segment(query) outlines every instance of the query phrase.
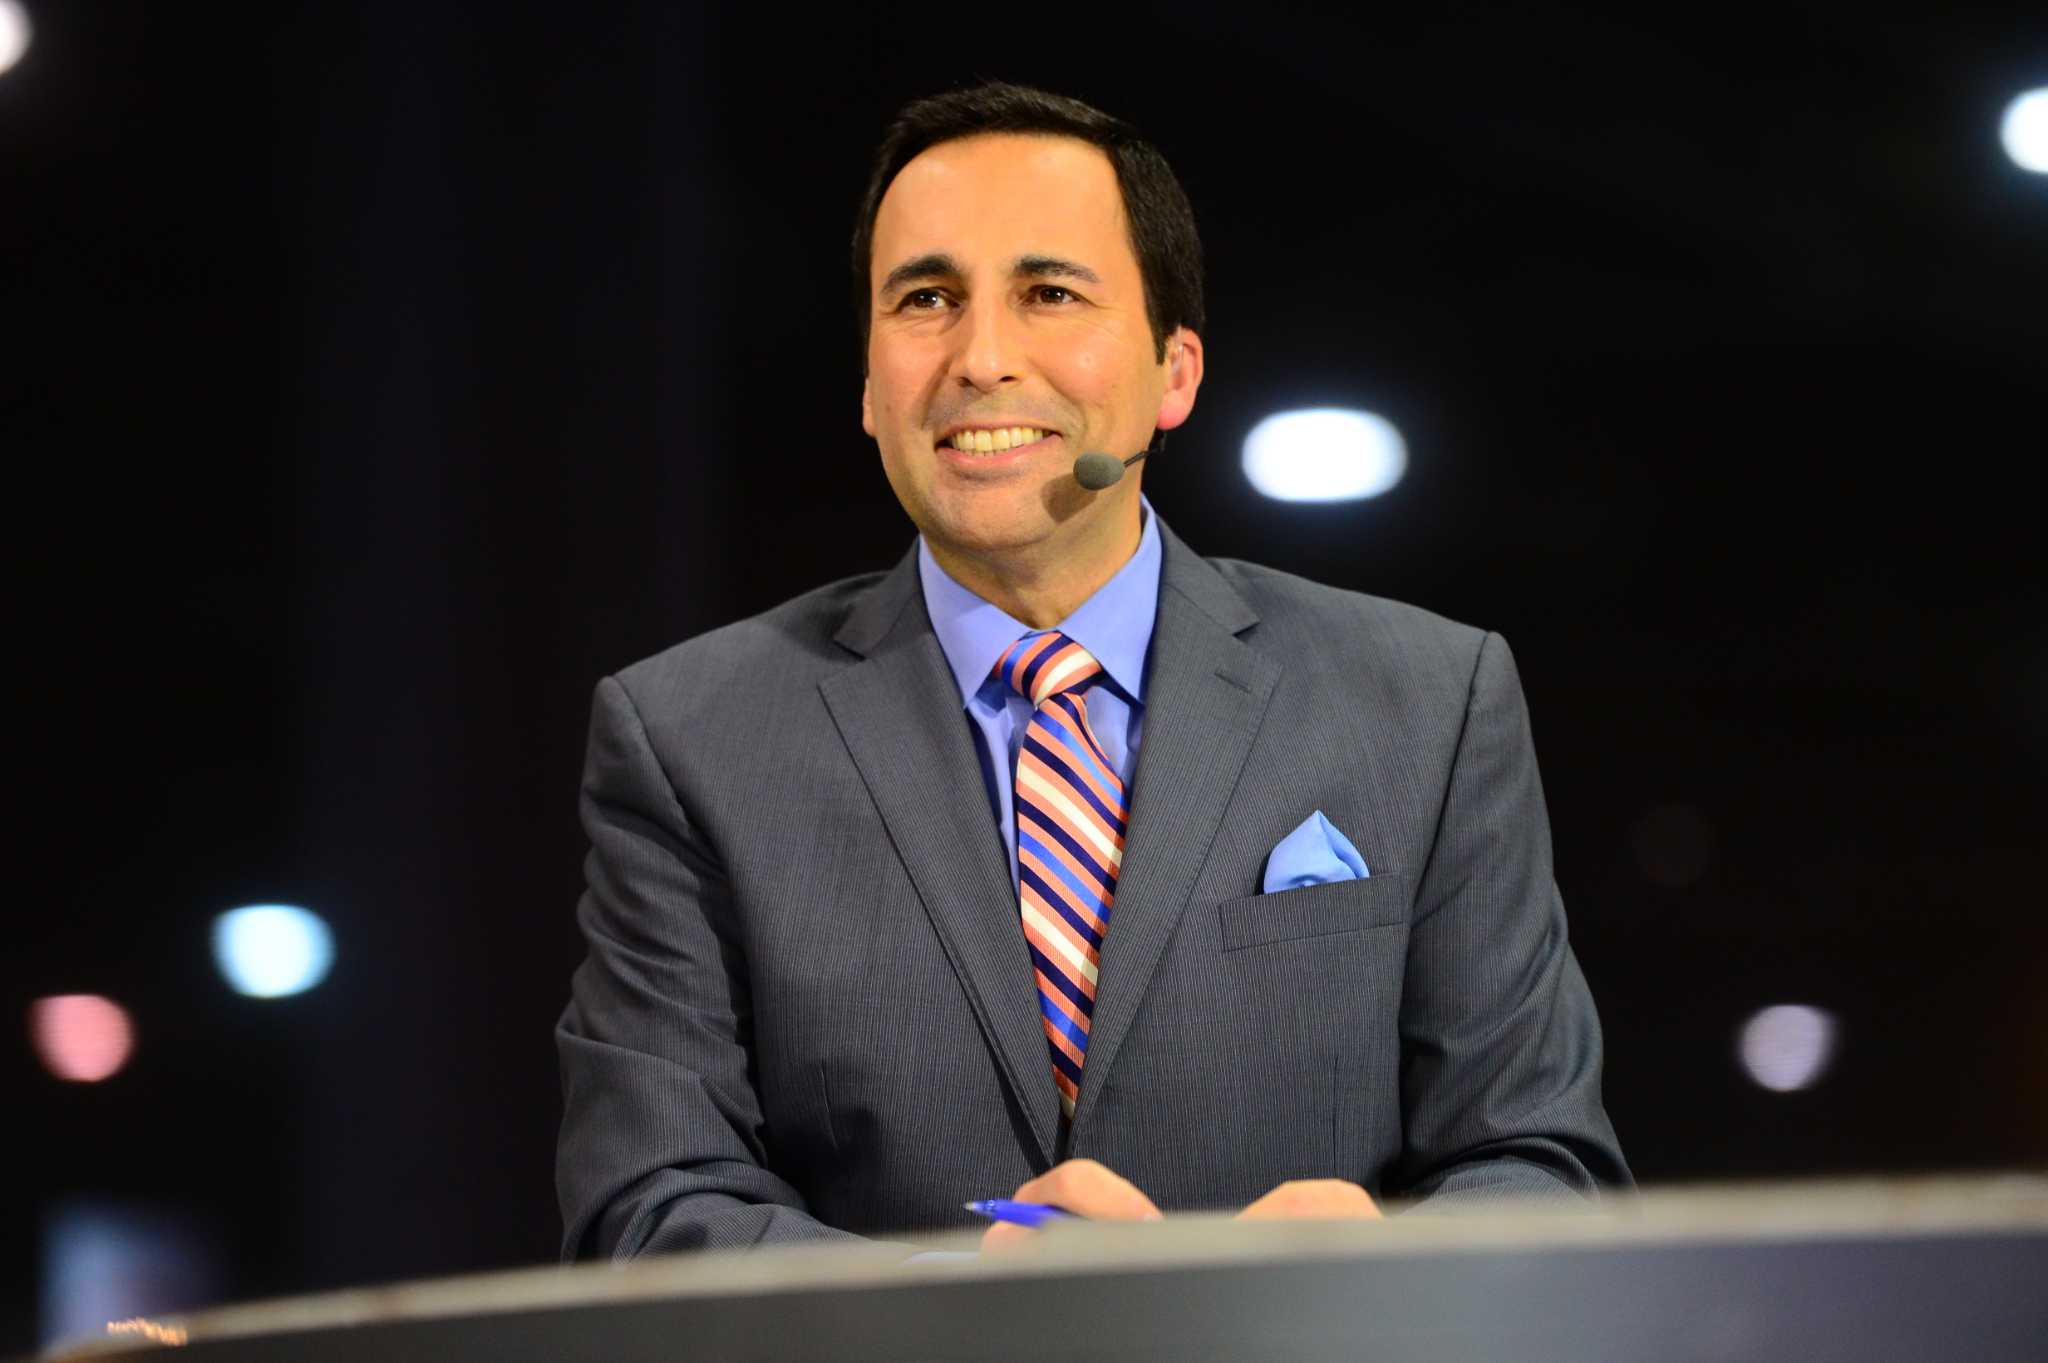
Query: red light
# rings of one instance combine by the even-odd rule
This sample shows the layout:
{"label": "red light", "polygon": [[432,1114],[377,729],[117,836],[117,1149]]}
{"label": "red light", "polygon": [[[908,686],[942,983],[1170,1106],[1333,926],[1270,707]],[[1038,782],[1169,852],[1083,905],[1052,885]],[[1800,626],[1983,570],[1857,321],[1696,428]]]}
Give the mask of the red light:
{"label": "red light", "polygon": [[46,1068],[58,1078],[73,1082],[100,1082],[119,1071],[134,1051],[134,1027],[124,1008],[101,996],[81,994],[44,997],[30,1006],[30,1029],[33,1046]]}

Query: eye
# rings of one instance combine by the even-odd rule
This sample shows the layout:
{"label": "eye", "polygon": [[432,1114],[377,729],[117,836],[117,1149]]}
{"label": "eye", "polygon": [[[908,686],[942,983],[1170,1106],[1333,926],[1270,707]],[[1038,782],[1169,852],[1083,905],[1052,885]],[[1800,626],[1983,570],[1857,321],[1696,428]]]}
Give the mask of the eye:
{"label": "eye", "polygon": [[1075,300],[1078,296],[1061,286],[1045,284],[1033,288],[1033,294],[1039,301],[1057,304]]}
{"label": "eye", "polygon": [[[899,306],[906,310],[930,310],[943,305],[944,297],[942,291],[935,287],[927,287],[914,290],[904,296]],[[930,299],[930,304],[920,301]]]}

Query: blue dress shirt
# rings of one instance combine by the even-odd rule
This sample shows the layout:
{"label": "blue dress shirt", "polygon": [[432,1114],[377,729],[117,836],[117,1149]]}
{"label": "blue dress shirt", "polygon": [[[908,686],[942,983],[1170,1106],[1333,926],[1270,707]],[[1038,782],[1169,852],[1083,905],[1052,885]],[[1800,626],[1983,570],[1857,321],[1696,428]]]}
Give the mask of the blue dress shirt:
{"label": "blue dress shirt", "polygon": [[[1025,625],[955,581],[939,566],[920,536],[918,570],[927,611],[961,693],[965,715],[976,737],[983,778],[1014,884],[1017,873],[1012,785],[1018,753],[1034,707],[992,672],[999,658],[1020,637],[1050,633]],[[1055,627],[1095,656],[1106,672],[1086,691],[1089,727],[1128,791],[1135,767],[1142,727],[1145,669],[1158,605],[1162,552],[1155,514],[1141,495],[1141,540],[1134,554],[1113,577]]]}

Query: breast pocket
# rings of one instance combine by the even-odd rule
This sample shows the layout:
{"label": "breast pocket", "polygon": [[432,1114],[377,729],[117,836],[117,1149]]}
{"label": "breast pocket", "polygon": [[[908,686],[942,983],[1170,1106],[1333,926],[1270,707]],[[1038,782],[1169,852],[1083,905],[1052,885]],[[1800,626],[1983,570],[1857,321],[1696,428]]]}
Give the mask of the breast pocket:
{"label": "breast pocket", "polygon": [[1387,872],[1365,878],[1335,882],[1226,901],[1218,906],[1223,951],[1230,952],[1277,942],[1347,933],[1404,922],[1410,905],[1404,876]]}

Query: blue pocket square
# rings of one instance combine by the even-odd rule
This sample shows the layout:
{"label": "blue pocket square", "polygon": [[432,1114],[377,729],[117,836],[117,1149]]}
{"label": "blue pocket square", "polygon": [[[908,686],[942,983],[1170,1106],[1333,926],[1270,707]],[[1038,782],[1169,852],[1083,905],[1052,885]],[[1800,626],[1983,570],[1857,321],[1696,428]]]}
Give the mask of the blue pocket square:
{"label": "blue pocket square", "polygon": [[1368,878],[1368,869],[1352,843],[1318,810],[1277,844],[1267,860],[1262,892],[1267,893],[1353,879]]}

